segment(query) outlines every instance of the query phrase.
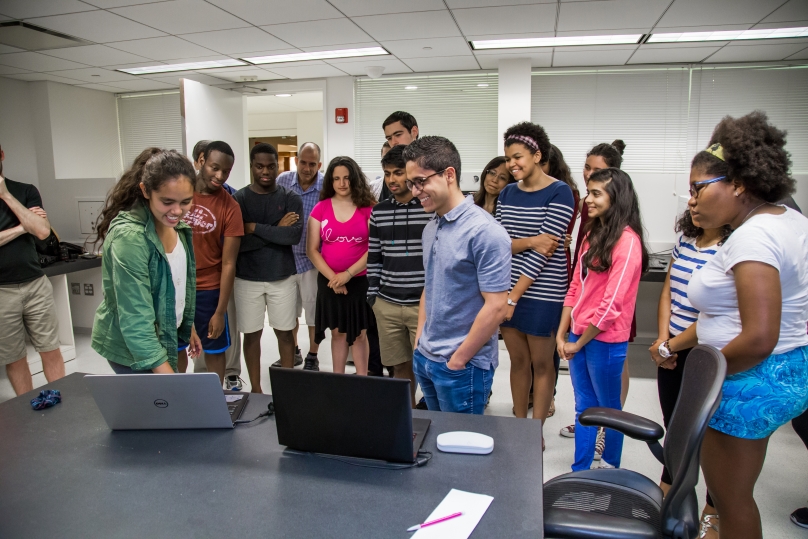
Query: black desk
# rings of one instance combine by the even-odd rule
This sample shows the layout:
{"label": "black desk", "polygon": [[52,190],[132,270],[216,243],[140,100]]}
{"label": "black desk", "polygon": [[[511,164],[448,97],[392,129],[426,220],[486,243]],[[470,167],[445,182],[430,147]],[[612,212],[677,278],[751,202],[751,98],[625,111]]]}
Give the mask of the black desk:
{"label": "black desk", "polygon": [[90,259],[86,259],[80,258],[66,262],[62,261],[56,262],[43,268],[45,275],[49,277],[100,267],[102,266],[102,258],[100,257]]}
{"label": "black desk", "polygon": [[[7,539],[36,537],[195,538],[408,538],[407,528],[424,520],[452,488],[492,495],[494,500],[472,536],[478,538],[542,538],[542,459],[540,422],[534,420],[415,411],[413,415],[433,419],[423,448],[434,453],[426,467],[401,470],[368,469],[310,455],[291,454],[278,445],[273,417],[231,430],[110,432],[78,372],[47,386],[62,391],[64,402],[51,409],[33,412],[29,403],[36,391],[0,404],[0,537]],[[495,437],[495,452],[487,456],[443,454],[436,449],[436,435],[450,430],[473,430]],[[266,409],[270,396],[252,396],[242,418],[251,418]]]}
{"label": "black desk", "polygon": [[664,283],[667,275],[667,270],[649,270],[641,276],[641,282],[653,282]]}

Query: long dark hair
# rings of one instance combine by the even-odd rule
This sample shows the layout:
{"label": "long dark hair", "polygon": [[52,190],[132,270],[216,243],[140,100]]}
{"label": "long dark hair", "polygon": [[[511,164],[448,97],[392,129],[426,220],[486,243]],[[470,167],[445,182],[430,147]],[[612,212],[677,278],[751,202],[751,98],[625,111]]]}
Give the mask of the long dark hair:
{"label": "long dark hair", "polygon": [[146,201],[140,187],[140,183],[144,184],[146,192],[150,193],[160,188],[165,182],[185,176],[192,185],[196,176],[193,166],[187,158],[175,150],[165,150],[155,147],[151,147],[144,150],[134,161],[129,169],[124,173],[108,195],[103,209],[96,222],[96,238],[93,243],[103,242],[108,232],[112,220],[122,211],[131,210],[138,201]]}
{"label": "long dark hair", "polygon": [[[675,225],[675,232],[681,233],[686,237],[696,239],[700,237],[704,233],[704,229],[695,225],[692,219],[689,209],[686,209]],[[718,243],[718,245],[722,245],[728,238],[732,232],[732,228],[728,225],[725,225],[720,228],[721,238]]]}
{"label": "long dark hair", "polygon": [[576,183],[573,178],[569,167],[565,161],[563,154],[555,145],[551,144],[550,149],[548,163],[548,175],[567,184],[573,192],[579,195],[580,194]]}
{"label": "long dark hair", "polygon": [[612,266],[612,251],[621,237],[625,227],[629,227],[639,236],[642,252],[642,272],[648,271],[648,252],[645,244],[638,199],[633,183],[628,174],[618,168],[608,168],[597,171],[590,176],[588,183],[595,182],[602,182],[604,189],[610,198],[610,207],[601,218],[591,219],[585,224],[590,248],[581,259],[585,267],[597,272],[607,271]]}
{"label": "long dark hair", "polygon": [[351,193],[351,199],[357,208],[368,207],[374,206],[377,202],[370,190],[364,174],[359,166],[352,158],[345,156],[338,156],[331,160],[324,175],[323,186],[321,191],[320,200],[324,200],[329,199],[335,196],[336,192],[333,185],[334,177],[334,171],[337,166],[343,166],[348,168]]}
{"label": "long dark hair", "polygon": [[626,145],[623,140],[617,139],[610,144],[606,143],[601,143],[595,146],[587,153],[587,157],[594,155],[602,157],[608,166],[614,168],[621,168],[623,159],[623,155]]}
{"label": "long dark hair", "polygon": [[[474,196],[474,202],[477,206],[484,207],[486,193],[485,188],[485,180],[489,171],[493,170],[506,163],[506,158],[503,156],[499,156],[494,158],[486,165],[481,174],[480,179],[480,187]],[[508,184],[516,182],[511,173],[507,170],[508,178]],[[496,205],[498,194],[494,201]]]}

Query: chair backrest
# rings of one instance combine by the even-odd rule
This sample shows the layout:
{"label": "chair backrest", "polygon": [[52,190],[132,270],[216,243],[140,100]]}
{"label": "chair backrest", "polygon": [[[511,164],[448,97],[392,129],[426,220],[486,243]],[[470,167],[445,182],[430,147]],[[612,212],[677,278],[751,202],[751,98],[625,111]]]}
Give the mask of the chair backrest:
{"label": "chair backrest", "polygon": [[717,348],[707,345],[698,345],[692,349],[687,357],[679,397],[667,430],[664,446],[664,459],[673,479],[670,490],[663,503],[662,510],[662,529],[664,537],[696,537],[699,525],[699,511],[695,488],[698,482],[700,449],[707,427],[721,400],[721,389],[726,376],[726,361],[723,355]]}

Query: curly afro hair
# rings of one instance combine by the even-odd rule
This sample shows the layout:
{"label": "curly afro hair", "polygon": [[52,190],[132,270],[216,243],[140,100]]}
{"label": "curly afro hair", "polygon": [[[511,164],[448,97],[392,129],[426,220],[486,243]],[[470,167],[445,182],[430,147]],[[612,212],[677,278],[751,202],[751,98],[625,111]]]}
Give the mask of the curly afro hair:
{"label": "curly afro hair", "polygon": [[[549,158],[551,147],[550,140],[544,128],[537,124],[529,122],[522,122],[512,126],[506,130],[503,136],[506,148],[512,144],[520,141],[516,140],[508,140],[514,137],[521,136],[525,136],[535,140],[541,153],[540,165],[546,163]],[[529,148],[532,154],[537,153],[531,148]]]}
{"label": "curly afro hair", "polygon": [[769,122],[766,113],[762,111],[755,111],[741,118],[724,117],[716,127],[710,140],[710,145],[719,143],[723,146],[728,178],[744,186],[749,194],[766,202],[777,202],[790,195],[795,191],[796,182],[789,174],[791,162],[789,153],[785,150],[786,132],[778,129]]}

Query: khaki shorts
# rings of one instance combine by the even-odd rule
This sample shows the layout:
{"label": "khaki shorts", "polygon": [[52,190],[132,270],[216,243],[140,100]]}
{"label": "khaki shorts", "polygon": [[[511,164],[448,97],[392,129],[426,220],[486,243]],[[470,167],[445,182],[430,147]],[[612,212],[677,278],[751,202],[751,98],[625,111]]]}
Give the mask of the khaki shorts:
{"label": "khaki shorts", "polygon": [[296,314],[299,319],[305,309],[305,320],[307,326],[315,326],[315,314],[317,291],[318,286],[317,279],[319,272],[316,267],[306,272],[293,276],[297,279],[298,287],[298,293]]}
{"label": "khaki shorts", "polygon": [[238,330],[242,333],[254,333],[264,328],[264,316],[267,315],[269,326],[276,330],[285,331],[293,330],[296,323],[297,281],[294,275],[285,279],[271,282],[261,282],[251,281],[235,278],[234,293],[238,319]]}
{"label": "khaki shorts", "polygon": [[59,348],[58,322],[51,283],[45,275],[37,279],[20,284],[8,285],[0,285],[0,365],[7,365],[26,357],[25,333],[27,334],[38,352],[49,352]]}
{"label": "khaki shorts", "polygon": [[378,328],[380,349],[383,366],[394,366],[413,360],[413,354],[418,321],[419,305],[401,305],[392,303],[382,299],[377,296],[373,308]]}

